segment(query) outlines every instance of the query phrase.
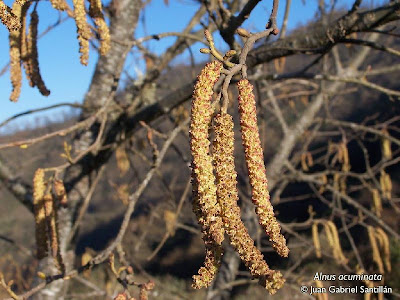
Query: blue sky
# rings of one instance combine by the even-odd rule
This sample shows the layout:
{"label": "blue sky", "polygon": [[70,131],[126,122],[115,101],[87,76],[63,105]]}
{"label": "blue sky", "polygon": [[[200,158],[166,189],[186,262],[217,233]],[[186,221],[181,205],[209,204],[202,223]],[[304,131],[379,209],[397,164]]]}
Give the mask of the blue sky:
{"label": "blue sky", "polygon": [[[91,49],[89,63],[87,67],[80,65],[75,25],[74,20],[70,19],[63,23],[39,40],[38,44],[39,58],[42,76],[51,93],[49,97],[41,96],[36,88],[30,88],[24,77],[23,84],[20,100],[16,103],[9,102],[9,96],[11,92],[11,86],[8,71],[0,78],[1,104],[0,117],[0,122],[15,114],[28,110],[47,106],[63,102],[81,102],[89,86],[97,58],[96,50]],[[191,0],[170,0],[167,7],[162,0],[153,0],[146,7],[142,16],[136,32],[136,38],[158,33],[182,30],[198,8],[198,4]],[[293,0],[291,8],[288,26],[289,30],[307,22],[316,15],[317,0]],[[271,9],[272,0],[260,2],[243,27],[253,31],[259,31],[263,29]],[[49,1],[40,1],[38,6],[39,20],[39,33],[47,28],[50,24],[54,24],[60,16],[58,12],[51,8]],[[11,122],[12,126],[18,123],[21,127],[29,126],[46,118],[56,120],[60,118],[61,109],[57,109],[44,113],[39,113],[32,116],[22,118],[17,122]],[[8,33],[5,27],[0,24],[0,56],[0,71],[9,61]],[[159,54],[175,41],[173,37],[155,41],[150,41],[146,44],[152,52]],[[133,75],[143,67],[143,62],[138,55],[134,55],[127,62],[129,73]],[[278,25],[282,22],[286,1],[281,1],[278,14]],[[353,1],[345,0],[337,0],[337,7],[349,7]],[[225,48],[223,42],[216,35],[216,43],[218,48]],[[187,53],[174,61],[181,63],[187,61]],[[368,6],[384,1],[377,0],[373,1],[365,1]],[[0,133],[10,132],[11,126],[0,129]],[[193,46],[193,51],[197,51],[203,45],[199,43]],[[195,57],[200,61],[208,58],[200,54]],[[11,0],[4,0],[6,4],[11,5]]]}

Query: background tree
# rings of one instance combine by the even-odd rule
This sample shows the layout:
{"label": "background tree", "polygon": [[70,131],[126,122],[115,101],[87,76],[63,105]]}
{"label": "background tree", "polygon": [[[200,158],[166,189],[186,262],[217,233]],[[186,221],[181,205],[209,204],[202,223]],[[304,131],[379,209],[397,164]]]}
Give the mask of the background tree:
{"label": "background tree", "polygon": [[[287,32],[291,1],[267,3],[270,10],[265,17],[266,31],[252,34],[241,27],[260,1],[196,1],[198,9],[182,32],[160,32],[146,37],[136,37],[135,30],[147,3],[139,0],[113,0],[102,9],[99,1],[91,0],[86,8],[83,1],[64,2],[51,0],[52,7],[75,20],[82,64],[87,64],[90,42],[102,54],[99,58],[87,93],[80,107],[79,117],[43,129],[2,138],[0,172],[3,186],[35,216],[16,229],[36,222],[36,238],[26,237],[20,244],[11,236],[0,236],[1,242],[25,254],[24,258],[4,256],[0,281],[5,298],[57,299],[87,297],[127,299],[140,293],[140,297],[183,298],[231,299],[254,289],[249,273],[241,272],[240,256],[227,244],[218,273],[209,290],[194,291],[189,288],[190,276],[196,273],[204,256],[201,246],[200,231],[191,208],[190,193],[189,101],[192,97],[196,75],[202,67],[196,64],[175,66],[171,62],[198,42],[205,44],[202,53],[211,53],[209,60],[222,60],[225,70],[214,88],[214,112],[229,112],[233,117],[237,134],[238,123],[236,82],[245,76],[253,83],[271,200],[291,252],[287,259],[273,255],[271,245],[259,226],[251,202],[252,194],[239,137],[236,133],[235,156],[242,219],[250,235],[272,268],[280,270],[287,282],[276,297],[300,293],[300,285],[328,285],[322,280],[313,280],[315,272],[334,274],[378,273],[385,275],[382,281],[360,280],[353,284],[371,287],[381,285],[393,286],[392,296],[398,295],[397,270],[394,265],[400,261],[399,240],[398,168],[399,152],[398,84],[394,75],[399,71],[397,29],[400,7],[396,0],[373,7],[364,7],[356,0],[348,11],[336,9],[336,2],[319,1],[315,20],[303,27]],[[0,18],[10,32],[10,72],[13,89],[10,99],[17,102],[24,69],[31,86],[36,86],[43,95],[50,94],[40,73],[36,42],[41,3],[18,0],[10,7],[0,1]],[[140,76],[121,81],[128,57],[140,52],[145,64],[145,72]],[[144,43],[149,40],[158,40],[170,36],[177,38],[163,54],[156,55]],[[211,34],[221,37],[231,51],[222,57],[213,43]],[[174,288],[162,275],[166,270],[185,278],[184,283]],[[285,12],[282,25],[275,23],[278,3]],[[261,289],[251,295],[265,299],[269,293]],[[186,254],[173,261],[171,253]],[[32,162],[26,158],[37,155],[43,157]],[[98,222],[89,219],[96,214],[100,216]],[[111,200],[112,196],[122,200],[117,204]],[[27,170],[22,174],[16,171],[23,166]],[[23,262],[35,267],[24,268]]]}

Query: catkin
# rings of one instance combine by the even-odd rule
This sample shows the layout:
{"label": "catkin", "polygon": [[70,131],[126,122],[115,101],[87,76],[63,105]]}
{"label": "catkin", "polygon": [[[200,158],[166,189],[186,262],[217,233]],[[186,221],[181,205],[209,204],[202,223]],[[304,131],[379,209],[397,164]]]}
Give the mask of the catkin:
{"label": "catkin", "polygon": [[[392,158],[392,155],[391,144],[390,140],[385,137],[383,137],[382,140],[382,155],[384,159],[388,160]],[[389,135],[389,133],[386,128],[382,130],[382,134],[387,135]]]}
{"label": "catkin", "polygon": [[381,188],[384,196],[389,199],[391,199],[392,188],[392,184],[391,179],[389,174],[388,174],[383,170],[381,170],[380,183]]}
{"label": "catkin", "polygon": [[[218,201],[221,207],[221,212],[225,230],[230,239],[231,244],[239,254],[240,257],[254,278],[259,278],[264,276],[269,279],[273,279],[273,275],[276,271],[270,270],[261,252],[255,247],[254,243],[240,217],[240,209],[237,203],[238,199],[237,182],[237,174],[235,170],[234,159],[234,139],[233,122],[232,118],[229,114],[224,113],[217,115],[214,119],[214,125],[215,139],[213,145],[213,156],[216,174],[217,188],[217,195]],[[279,287],[276,283],[273,289],[269,291],[272,295]],[[282,285],[284,280],[279,280]]]}
{"label": "catkin", "polygon": [[63,181],[58,179],[55,179],[54,182],[54,191],[58,201],[59,201],[60,205],[65,206],[67,205],[67,195]]}
{"label": "catkin", "polygon": [[375,231],[377,238],[379,235],[380,239],[380,245],[383,252],[383,258],[386,269],[389,272],[391,272],[390,252],[390,246],[389,239],[387,235],[381,228],[377,227]]}
{"label": "catkin", "polygon": [[381,217],[382,211],[383,210],[382,206],[382,202],[378,189],[372,189],[373,200],[374,204],[374,210],[377,216],[380,217]]}
{"label": "catkin", "polygon": [[56,10],[63,11],[67,9],[68,7],[67,2],[66,4],[65,0],[50,0],[50,1],[52,5]]}
{"label": "catkin", "polygon": [[0,18],[1,22],[5,25],[10,32],[19,30],[21,26],[20,21],[17,15],[14,14],[10,7],[7,6],[3,1],[4,0],[0,0]]}
{"label": "catkin", "polygon": [[104,16],[102,12],[102,5],[101,0],[90,0],[90,6],[89,13],[90,15],[93,19],[98,31],[100,38],[100,54],[103,55],[107,54],[110,48],[111,39],[110,36],[109,29],[104,19]]}
{"label": "catkin", "polygon": [[[21,32],[20,30],[13,30],[9,32],[10,54],[10,75],[12,87],[12,92],[10,96],[10,101],[17,102],[20,95],[22,82],[22,77],[20,55],[20,46],[21,42],[20,38]],[[21,6],[16,2],[14,2],[13,7],[13,13],[19,22],[21,15]]]}
{"label": "catkin", "polygon": [[24,67],[26,76],[28,80],[30,86],[32,87],[34,86],[32,78],[32,67],[30,63],[30,52],[28,40],[28,36],[26,33],[26,29],[27,27],[26,22],[27,16],[27,12],[32,2],[28,1],[22,7],[21,15],[21,19],[20,48],[20,54],[22,63]]}
{"label": "catkin", "polygon": [[47,244],[46,221],[45,209],[44,200],[44,195],[46,186],[44,180],[44,173],[43,169],[38,168],[34,175],[33,182],[33,200],[35,220],[35,233],[37,248],[37,258],[41,259],[47,256],[48,247]]}
{"label": "catkin", "polygon": [[91,37],[91,34],[89,26],[87,22],[85,9],[84,0],[73,0],[74,12],[75,21],[77,28],[78,37],[80,48],[79,52],[82,54],[80,58],[81,64],[86,65],[88,64],[89,54],[89,41]]}
{"label": "catkin", "polygon": [[37,86],[39,90],[42,95],[46,96],[50,95],[50,91],[47,88],[44,82],[40,73],[39,63],[38,58],[37,44],[38,28],[39,17],[35,9],[31,14],[31,19],[29,27],[28,40],[29,62],[30,68],[30,72],[31,80],[34,86]]}
{"label": "catkin", "polygon": [[377,243],[376,239],[375,232],[374,228],[372,226],[368,226],[368,233],[373,253],[373,259],[376,264],[377,264],[379,272],[382,274],[384,273],[384,270],[382,261],[381,257]]}
{"label": "catkin", "polygon": [[193,197],[193,210],[201,226],[206,249],[206,254],[205,265],[199,271],[199,275],[193,276],[193,287],[196,288],[206,287],[211,283],[218,268],[222,254],[222,248],[221,244],[224,238],[223,224],[220,214],[220,207],[217,202],[215,181],[215,177],[213,171],[212,159],[209,153],[210,142],[208,138],[208,131],[212,115],[211,100],[213,93],[213,86],[218,79],[222,68],[222,63],[218,62],[213,62],[206,65],[199,75],[194,90],[191,113],[190,134],[190,143],[192,155],[192,175]]}
{"label": "catkin", "polygon": [[238,82],[239,96],[239,103],[240,121],[242,137],[242,142],[244,147],[247,167],[250,180],[250,184],[252,188],[252,200],[256,207],[256,212],[259,218],[259,222],[269,237],[274,247],[278,254],[284,257],[288,256],[289,250],[286,245],[286,241],[284,237],[280,232],[281,228],[274,215],[273,208],[270,202],[270,197],[267,185],[267,181],[262,148],[257,124],[256,107],[253,91],[253,87],[247,79],[243,79]]}
{"label": "catkin", "polygon": [[47,222],[47,226],[49,230],[50,240],[49,238],[50,244],[51,254],[54,260],[59,271],[63,273],[65,272],[65,267],[61,257],[60,246],[57,228],[56,213],[54,201],[53,196],[49,193],[44,196],[44,201],[45,211]]}
{"label": "catkin", "polygon": [[316,252],[316,256],[317,258],[321,258],[322,256],[321,249],[320,238],[319,240],[318,225],[319,223],[316,221],[315,221],[312,226],[312,234],[314,246]]}
{"label": "catkin", "polygon": [[333,241],[333,250],[334,258],[341,264],[346,264],[348,261],[344,255],[342,250],[340,242],[338,233],[337,228],[333,222],[331,221],[326,221],[327,226],[329,227],[332,235]]}

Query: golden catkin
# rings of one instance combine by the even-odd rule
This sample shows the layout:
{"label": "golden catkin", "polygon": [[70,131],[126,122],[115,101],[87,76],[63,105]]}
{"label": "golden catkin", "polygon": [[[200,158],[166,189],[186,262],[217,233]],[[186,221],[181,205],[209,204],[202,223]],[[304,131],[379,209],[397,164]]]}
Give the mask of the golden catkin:
{"label": "golden catkin", "polygon": [[[272,279],[275,271],[269,269],[268,265],[265,261],[263,255],[255,246],[253,241],[240,217],[240,209],[237,203],[238,199],[237,182],[237,174],[235,170],[234,159],[234,139],[233,122],[232,118],[229,114],[223,113],[217,115],[214,119],[214,125],[215,139],[213,145],[213,156],[216,174],[217,190],[217,195],[218,201],[221,207],[221,212],[225,230],[229,237],[232,245],[239,254],[242,260],[255,279],[264,276]],[[278,287],[274,284],[274,289],[269,291],[272,295]],[[283,284],[283,280],[279,281]]]}
{"label": "golden catkin", "polygon": [[210,239],[203,230],[203,238],[205,242],[205,255],[204,266],[199,269],[198,274],[193,276],[193,281],[192,286],[194,289],[198,289],[209,286],[214,278],[220,266],[221,259],[223,254],[223,250],[221,246],[210,241],[206,241],[205,238]]}
{"label": "golden catkin", "polygon": [[211,121],[212,113],[211,100],[213,93],[213,86],[220,76],[222,69],[222,63],[218,62],[213,62],[206,65],[199,75],[194,89],[191,112],[190,135],[190,143],[192,155],[192,175],[193,197],[193,210],[201,227],[206,248],[205,266],[199,269],[199,275],[193,276],[193,287],[196,288],[206,287],[211,283],[218,268],[222,254],[222,248],[221,244],[224,238],[223,224],[220,214],[220,207],[217,201],[216,192],[215,177],[213,171],[212,158],[209,152],[210,144],[208,131]]}
{"label": "golden catkin", "polygon": [[330,247],[332,248],[333,252],[334,253],[335,242],[333,237],[333,233],[331,231],[330,227],[326,221],[322,222],[322,223],[324,227],[325,233]]}
{"label": "golden catkin", "polygon": [[372,189],[373,200],[374,204],[374,210],[377,216],[380,217],[381,217],[382,211],[383,210],[382,206],[382,202],[378,189]]}
{"label": "golden catkin", "polygon": [[49,193],[44,196],[44,203],[48,229],[49,229],[51,254],[55,261],[57,267],[59,271],[63,273],[65,272],[65,267],[61,255],[59,240],[57,228],[56,213],[54,201],[53,196]]}
{"label": "golden catkin", "polygon": [[29,61],[30,69],[31,74],[30,75],[34,86],[37,86],[39,90],[42,95],[46,96],[50,95],[50,91],[47,88],[44,82],[40,73],[39,63],[38,58],[37,43],[38,31],[38,27],[39,17],[35,9],[31,14],[31,19],[29,27],[28,40]]}
{"label": "golden catkin", "polygon": [[377,264],[379,272],[382,274],[384,273],[384,270],[382,261],[381,257],[377,243],[376,239],[375,232],[374,228],[372,226],[368,226],[368,233],[371,246],[373,253],[373,259],[376,264]]}
{"label": "golden catkin", "polygon": [[391,199],[392,188],[392,184],[391,179],[389,174],[388,174],[383,170],[381,170],[380,180],[380,184],[383,194],[386,198]]}
{"label": "golden catkin", "polygon": [[37,249],[37,258],[41,259],[47,256],[48,247],[47,244],[46,219],[44,200],[44,195],[46,186],[44,180],[44,170],[39,168],[34,174],[33,183],[33,201],[35,220],[35,233]]}
{"label": "golden catkin", "polygon": [[[21,30],[13,30],[9,32],[10,54],[10,75],[12,87],[12,92],[10,96],[10,100],[14,102],[18,101],[19,96],[21,91],[22,79],[20,50],[20,46],[21,39],[20,41]],[[16,2],[14,2],[13,7],[13,14],[17,17],[19,22],[21,15],[21,6]]]}
{"label": "golden catkin", "polygon": [[319,223],[315,221],[312,226],[312,233],[313,241],[316,253],[316,257],[319,258],[323,257],[322,256],[321,249],[320,238],[319,240],[318,225]]}
{"label": "golden catkin", "polygon": [[86,65],[88,64],[89,54],[89,41],[91,37],[90,27],[87,22],[86,15],[84,0],[73,0],[74,11],[74,15],[75,21],[77,28],[78,37],[80,48],[79,52],[82,54],[80,58],[81,64]]}
{"label": "golden catkin", "polygon": [[54,182],[53,187],[54,185],[54,192],[56,196],[58,201],[59,201],[60,205],[64,206],[67,205],[67,195],[63,181],[58,179],[55,179]]}
{"label": "golden catkin", "polygon": [[105,21],[104,16],[102,10],[102,5],[101,0],[90,0],[90,6],[89,13],[92,18],[93,18],[94,22],[97,27],[98,33],[100,37],[100,54],[103,55],[107,54],[110,48],[111,44],[111,40],[110,36],[109,29]]}
{"label": "golden catkin", "polygon": [[67,9],[68,7],[67,2],[66,4],[65,0],[50,0],[50,1],[52,5],[56,10],[63,11]]}
{"label": "golden catkin", "polygon": [[[384,159],[388,160],[392,158],[392,155],[391,144],[390,140],[385,137],[383,137],[382,140],[382,155]],[[387,135],[389,135],[389,133],[386,128],[382,130],[382,134]]]}
{"label": "golden catkin", "polygon": [[[11,9],[11,8],[6,5],[3,1],[4,0],[0,0],[0,18],[1,22],[5,25],[10,32],[13,31],[19,30],[21,26],[19,18],[14,13]],[[22,6],[20,5],[18,4],[18,6]]]}
{"label": "golden catkin", "polygon": [[15,3],[22,7],[24,4],[28,2],[28,0],[15,0]]}
{"label": "golden catkin", "polygon": [[270,197],[267,184],[267,180],[262,148],[257,123],[256,104],[253,92],[253,87],[247,79],[243,79],[238,82],[239,96],[239,106],[242,141],[244,147],[247,167],[250,180],[250,184],[252,188],[252,200],[256,207],[256,212],[259,218],[259,222],[269,237],[277,253],[283,257],[287,257],[289,253],[285,238],[281,233],[281,228],[274,215],[273,208],[270,202]]}
{"label": "golden catkin", "polygon": [[383,260],[387,271],[390,272],[391,272],[390,252],[390,246],[389,239],[386,233],[379,227],[377,227],[375,231],[377,236],[381,237],[380,242],[381,240],[380,245],[383,252]]}
{"label": "golden catkin", "polygon": [[337,229],[336,225],[331,221],[326,221],[327,227],[329,225],[332,236],[334,244],[333,247],[333,251],[335,259],[341,264],[346,264],[348,261],[346,257],[344,255],[341,246]]}
{"label": "golden catkin", "polygon": [[[328,300],[328,296],[327,293],[318,293],[317,296],[317,300]],[[323,285],[322,281],[318,280],[315,280],[316,286],[317,288],[321,288],[322,290],[324,289],[324,285]]]}

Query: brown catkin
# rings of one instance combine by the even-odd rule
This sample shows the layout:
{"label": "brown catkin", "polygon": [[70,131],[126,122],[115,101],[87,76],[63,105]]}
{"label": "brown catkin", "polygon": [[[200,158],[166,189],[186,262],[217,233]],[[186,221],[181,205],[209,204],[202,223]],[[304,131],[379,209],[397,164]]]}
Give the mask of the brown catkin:
{"label": "brown catkin", "polygon": [[[6,5],[2,0],[0,0],[0,18],[1,22],[5,25],[10,32],[19,30],[21,26],[19,18],[12,12],[11,8]],[[18,4],[18,6],[22,6],[17,3],[14,5]]]}
{"label": "brown catkin", "polygon": [[33,201],[35,220],[35,233],[37,249],[37,258],[41,259],[47,256],[48,248],[47,244],[46,221],[45,213],[44,196],[45,191],[46,187],[44,180],[44,170],[39,168],[35,173],[33,179]]}
{"label": "brown catkin", "polygon": [[40,73],[39,63],[38,58],[37,43],[38,31],[38,27],[39,17],[35,9],[31,14],[31,19],[29,27],[28,40],[29,57],[30,73],[31,78],[33,85],[38,87],[39,90],[42,95],[46,96],[50,95],[50,91],[47,88],[44,82]]}
{"label": "brown catkin", "polygon": [[26,23],[27,16],[27,12],[31,4],[30,0],[22,6],[21,17],[21,23],[20,44],[20,54],[23,66],[24,66],[26,76],[29,82],[29,84],[32,88],[34,85],[32,79],[32,70],[30,62],[30,48],[28,42],[28,36],[26,32],[27,27]]}
{"label": "brown catkin", "polygon": [[222,69],[222,63],[218,62],[213,62],[206,65],[199,75],[194,89],[191,114],[190,133],[190,143],[192,155],[192,175],[193,197],[193,210],[201,227],[206,248],[205,266],[199,269],[199,275],[193,276],[193,288],[207,287],[213,279],[219,266],[222,253],[222,248],[221,244],[224,238],[223,223],[220,214],[220,207],[217,201],[216,192],[215,177],[213,171],[212,158],[209,152],[210,144],[208,131],[211,121],[212,113],[211,100],[213,93],[213,86],[220,76]]}
{"label": "brown catkin", "polygon": [[[10,54],[10,75],[12,87],[12,92],[10,96],[10,100],[14,102],[18,101],[20,95],[22,83],[21,61],[20,50],[20,46],[21,39],[20,41],[21,30],[13,30],[9,32]],[[13,13],[18,19],[20,22],[21,12],[21,6],[16,2],[14,2],[13,7]]]}
{"label": "brown catkin", "polygon": [[65,272],[65,267],[61,256],[59,239],[58,235],[57,226],[56,213],[54,200],[51,194],[49,193],[44,196],[44,201],[45,211],[47,222],[47,226],[49,230],[50,240],[49,238],[50,244],[51,254],[54,260],[59,271],[63,273]]}
{"label": "brown catkin", "polygon": [[[255,246],[253,241],[240,217],[240,209],[237,203],[238,199],[237,182],[237,174],[235,170],[234,157],[234,139],[233,122],[232,118],[229,114],[223,113],[217,115],[214,119],[214,123],[215,139],[213,145],[213,156],[216,174],[217,190],[217,195],[218,201],[221,207],[221,212],[225,230],[229,237],[232,245],[239,254],[242,260],[251,273],[254,278],[266,277],[269,280],[264,283],[270,283],[270,279],[274,278],[272,275],[276,272],[269,269],[268,265],[265,261],[263,255]],[[274,288],[268,291],[272,294],[277,290],[285,281],[280,279],[279,284],[271,285]]]}
{"label": "brown catkin", "polygon": [[252,190],[252,200],[256,207],[256,212],[259,218],[259,222],[269,237],[274,247],[278,254],[284,257],[288,257],[289,251],[284,236],[280,233],[281,229],[274,215],[273,208],[270,202],[270,197],[267,184],[266,172],[257,122],[256,108],[256,104],[253,92],[253,87],[247,79],[243,79],[238,82],[239,96],[238,100],[239,104],[240,120],[242,139],[245,152],[246,163],[249,175],[250,183]]}
{"label": "brown catkin", "polygon": [[110,36],[109,29],[105,21],[104,16],[102,10],[102,5],[101,0],[90,0],[90,6],[89,13],[92,18],[93,18],[94,22],[97,27],[98,33],[100,37],[100,54],[103,55],[107,54],[110,48],[111,40]]}
{"label": "brown catkin", "polygon": [[87,22],[86,15],[84,0],[73,0],[75,22],[77,27],[78,39],[79,40],[81,57],[80,58],[81,64],[86,65],[88,64],[89,54],[89,41],[91,37],[90,27]]}

